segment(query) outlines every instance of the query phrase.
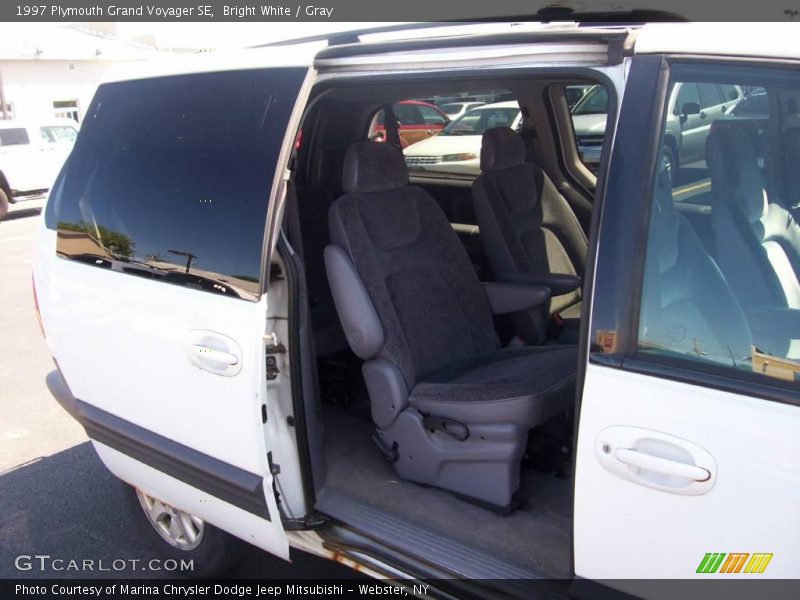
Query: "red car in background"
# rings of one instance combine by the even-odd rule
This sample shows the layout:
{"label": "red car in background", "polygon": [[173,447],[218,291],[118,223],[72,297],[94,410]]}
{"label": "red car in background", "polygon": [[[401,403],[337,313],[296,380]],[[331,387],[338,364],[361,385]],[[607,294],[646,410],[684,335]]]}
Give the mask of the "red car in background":
{"label": "red car in background", "polygon": [[[433,104],[415,100],[405,100],[394,104],[393,109],[399,122],[399,133],[401,144],[403,148],[439,133],[450,121],[446,114]],[[384,124],[384,110],[379,110],[373,119],[369,131],[368,139],[375,141],[386,141],[386,132]]]}

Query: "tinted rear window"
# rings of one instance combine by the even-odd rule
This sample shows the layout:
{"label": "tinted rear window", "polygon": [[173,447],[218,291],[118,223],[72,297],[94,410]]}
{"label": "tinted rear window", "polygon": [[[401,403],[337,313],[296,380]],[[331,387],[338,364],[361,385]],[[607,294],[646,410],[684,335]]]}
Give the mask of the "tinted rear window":
{"label": "tinted rear window", "polygon": [[7,129],[0,129],[0,146],[24,145],[29,143],[29,137],[26,128],[9,128]]}
{"label": "tinted rear window", "polygon": [[116,271],[235,297],[253,298],[260,291],[260,263],[267,208],[277,158],[305,71],[299,67],[190,75],[112,84],[99,87],[67,166],[48,206],[48,226],[58,229],[58,255]]}

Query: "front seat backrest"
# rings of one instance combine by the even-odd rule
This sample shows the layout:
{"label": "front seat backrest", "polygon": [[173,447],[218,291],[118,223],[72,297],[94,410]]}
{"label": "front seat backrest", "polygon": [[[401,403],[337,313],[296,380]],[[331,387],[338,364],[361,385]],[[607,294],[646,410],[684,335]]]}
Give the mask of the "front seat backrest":
{"label": "front seat backrest", "polygon": [[[481,154],[481,174],[473,183],[473,199],[477,221],[489,261],[496,275],[526,272],[537,274],[556,273],[583,277],[587,251],[587,239],[572,209],[547,176],[538,166],[526,161],[526,147],[523,139],[509,127],[488,129],[483,135]],[[553,310],[559,310],[580,300],[580,289],[553,299]]]}
{"label": "front seat backrest", "polygon": [[800,308],[800,227],[789,211],[768,198],[767,187],[751,140],[741,124],[716,121],[707,140],[706,156],[711,180],[712,202],[712,224],[718,261],[732,289],[744,306],[762,305],[795,308]]}
{"label": "front seat backrest", "polygon": [[[436,202],[422,189],[409,185],[407,168],[401,150],[389,144],[370,142],[352,144],[346,155],[343,174],[344,195],[330,207],[329,222],[331,243],[347,252],[371,302],[382,330],[382,337],[371,336],[376,342],[363,348],[362,358],[381,357],[396,365],[400,370],[409,389],[421,378],[460,361],[491,353],[499,347],[487,300],[470,262],[450,224]],[[355,350],[358,342],[345,323],[345,332]],[[348,307],[337,305],[344,321]],[[355,332],[356,338],[370,332]]]}
{"label": "front seat backrest", "polygon": [[748,368],[752,338],[746,316],[719,269],[708,253],[692,227],[673,205],[671,190],[661,176],[653,205],[643,288],[639,338],[642,349],[667,349],[685,356],[694,356],[726,365]]}

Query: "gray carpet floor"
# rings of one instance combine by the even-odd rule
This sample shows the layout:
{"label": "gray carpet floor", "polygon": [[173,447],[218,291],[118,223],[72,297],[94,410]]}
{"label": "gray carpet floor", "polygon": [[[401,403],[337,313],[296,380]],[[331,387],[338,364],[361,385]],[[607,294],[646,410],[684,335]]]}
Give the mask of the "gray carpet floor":
{"label": "gray carpet floor", "polygon": [[375,506],[416,524],[516,565],[555,578],[569,577],[572,500],[570,482],[533,471],[523,470],[520,492],[527,500],[525,505],[508,516],[502,516],[459,499],[445,491],[421,486],[398,478],[390,464],[385,462],[371,439],[374,429],[371,422],[355,417],[339,407],[326,407],[324,414],[324,432],[327,473],[325,487],[347,495],[356,500]]}

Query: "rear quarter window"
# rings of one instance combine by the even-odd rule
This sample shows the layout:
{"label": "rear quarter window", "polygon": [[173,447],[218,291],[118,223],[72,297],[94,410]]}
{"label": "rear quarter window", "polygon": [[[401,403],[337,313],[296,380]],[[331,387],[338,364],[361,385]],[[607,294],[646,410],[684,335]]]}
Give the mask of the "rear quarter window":
{"label": "rear quarter window", "polygon": [[262,246],[268,202],[278,154],[286,132],[286,126],[305,74],[305,68],[283,68],[179,76],[105,85],[99,88],[64,172],[57,185],[46,213],[48,227],[58,230],[57,255],[110,270],[233,297],[254,299],[260,291]]}

